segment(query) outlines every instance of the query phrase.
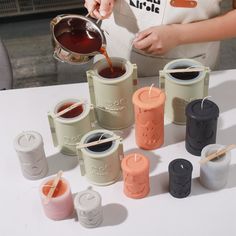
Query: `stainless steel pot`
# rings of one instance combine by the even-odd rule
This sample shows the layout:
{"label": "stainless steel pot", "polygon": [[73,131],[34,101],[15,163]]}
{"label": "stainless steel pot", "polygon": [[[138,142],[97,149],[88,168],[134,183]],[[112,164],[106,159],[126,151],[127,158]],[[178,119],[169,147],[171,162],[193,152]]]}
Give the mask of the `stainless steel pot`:
{"label": "stainless steel pot", "polygon": [[[54,18],[50,23],[51,30],[54,49],[54,55],[53,53],[54,58],[62,62],[66,62],[70,64],[82,64],[86,63],[90,60],[97,54],[101,53],[98,49],[106,47],[106,40],[103,32],[98,25],[98,22],[94,22],[86,16],[76,15],[70,14],[68,15],[59,15]],[[64,33],[68,32],[72,32],[76,28],[82,28],[89,34],[91,33],[96,34],[100,43],[97,49],[92,51],[86,52],[87,53],[76,52],[68,48],[64,45],[58,40],[60,36]]]}

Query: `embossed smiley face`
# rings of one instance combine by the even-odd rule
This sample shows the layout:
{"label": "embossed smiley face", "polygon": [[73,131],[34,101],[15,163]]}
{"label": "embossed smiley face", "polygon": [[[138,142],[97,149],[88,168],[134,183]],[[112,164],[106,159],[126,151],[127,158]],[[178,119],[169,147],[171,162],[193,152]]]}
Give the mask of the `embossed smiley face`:
{"label": "embossed smiley face", "polygon": [[136,176],[126,173],[125,172],[124,179],[125,187],[127,191],[128,192],[133,195],[137,195],[141,194],[146,191],[146,189],[148,186],[149,179],[148,176],[144,175],[134,175]]}
{"label": "embossed smiley face", "polygon": [[157,109],[148,110],[138,109],[137,118],[137,123],[141,126],[145,127],[151,124],[153,127],[157,126],[163,122],[163,117],[162,113],[159,113]]}
{"label": "embossed smiley face", "polygon": [[102,213],[100,207],[99,209],[95,209],[90,211],[80,211],[79,214],[79,220],[83,222],[85,224],[89,226],[98,226],[96,225],[100,224],[102,217]]}
{"label": "embossed smiley face", "polygon": [[45,159],[39,154],[41,153],[36,153],[35,155],[29,158],[23,158],[21,157],[20,159],[22,167],[27,174],[31,176],[36,176],[40,175],[43,171],[45,167]]}
{"label": "embossed smiley face", "polygon": [[[189,138],[193,140],[196,146],[195,148],[199,147],[201,148],[207,144],[205,143],[210,143],[210,141],[213,137],[215,133],[211,124],[208,123],[210,122],[198,121],[190,119],[189,122],[189,126],[188,124],[187,130]],[[192,145],[193,145],[192,141],[191,144]]]}
{"label": "embossed smiley face", "polygon": [[137,125],[142,137],[142,142],[146,144],[147,145],[154,145],[159,142],[160,139],[162,134],[164,118],[162,113],[158,112],[158,110],[157,109],[149,110],[143,110],[139,109],[139,111],[137,115]]}

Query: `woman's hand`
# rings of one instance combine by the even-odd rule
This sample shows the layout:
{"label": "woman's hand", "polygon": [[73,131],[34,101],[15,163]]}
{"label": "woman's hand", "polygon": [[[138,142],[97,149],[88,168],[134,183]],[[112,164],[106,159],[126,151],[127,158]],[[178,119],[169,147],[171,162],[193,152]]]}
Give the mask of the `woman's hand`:
{"label": "woman's hand", "polygon": [[141,32],[137,35],[133,42],[134,47],[145,52],[146,53],[156,55],[162,55],[166,53],[170,50],[174,48],[179,45],[179,38],[178,25],[160,25],[162,26],[157,26],[149,28],[148,29]]}
{"label": "woman's hand", "polygon": [[90,14],[91,17],[99,19],[104,19],[109,17],[112,13],[114,5],[114,0],[85,0],[85,4],[84,5],[87,9]]}

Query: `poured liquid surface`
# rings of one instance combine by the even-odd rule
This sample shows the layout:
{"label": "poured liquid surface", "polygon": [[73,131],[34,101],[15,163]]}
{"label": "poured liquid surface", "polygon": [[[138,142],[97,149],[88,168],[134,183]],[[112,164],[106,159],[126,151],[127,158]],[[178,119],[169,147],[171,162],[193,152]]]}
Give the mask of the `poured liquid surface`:
{"label": "poured liquid surface", "polygon": [[[177,72],[175,73],[170,73],[171,76],[177,79],[182,80],[190,80],[194,79],[199,76],[199,72]],[[186,69],[189,67],[177,67],[175,68],[171,68],[174,69]]]}
{"label": "poured liquid surface", "polygon": [[[59,117],[66,118],[73,118],[79,116],[83,111],[83,106],[81,105],[79,106],[78,106],[62,115]],[[58,111],[56,112],[58,113],[64,110],[74,104],[76,103],[74,102],[70,102],[66,103],[59,107]]]}
{"label": "poured liquid surface", "polygon": [[[70,32],[65,32],[59,36],[57,37],[58,42],[66,48],[73,52],[84,54],[87,54],[95,52],[95,51],[99,51],[101,46],[101,38],[99,38],[99,34],[95,32],[91,32],[84,30],[74,30]],[[89,33],[90,37],[87,37]]]}
{"label": "poured liquid surface", "polygon": [[125,68],[116,66],[113,66],[112,69],[113,69],[112,71],[110,67],[107,67],[103,69],[99,72],[99,75],[105,78],[116,78],[122,76],[126,72]]}
{"label": "poured liquid surface", "polygon": [[99,51],[102,46],[102,38],[99,32],[94,28],[92,24],[88,22],[83,19],[73,18],[68,18],[63,20],[59,23],[59,24],[55,26],[55,35],[58,42],[65,48],[73,52],[83,54],[87,54],[92,53],[96,51]]}

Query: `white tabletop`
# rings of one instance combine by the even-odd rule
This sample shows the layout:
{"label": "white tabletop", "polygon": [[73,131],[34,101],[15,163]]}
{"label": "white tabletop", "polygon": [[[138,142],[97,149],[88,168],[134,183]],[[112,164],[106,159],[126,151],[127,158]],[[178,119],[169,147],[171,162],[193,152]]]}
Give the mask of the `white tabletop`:
{"label": "white tabletop", "polygon": [[[0,236],[10,236],[67,235],[71,236],[86,235],[106,236],[117,235],[158,235],[162,236],[175,235],[201,236],[218,235],[236,236],[236,151],[232,150],[232,158],[229,178],[227,186],[219,191],[210,191],[201,186],[198,181],[199,173],[199,157],[193,156],[186,151],[184,142],[185,132],[185,126],[178,126],[165,121],[165,144],[159,149],[151,151],[139,150],[134,141],[134,128],[128,129],[123,133],[124,141],[124,149],[126,153],[136,150],[146,155],[150,160],[150,180],[151,190],[149,195],[145,198],[137,200],[127,198],[123,193],[123,184],[121,180],[115,184],[105,187],[94,186],[93,189],[101,193],[104,216],[104,221],[100,227],[91,229],[84,228],[73,218],[60,221],[52,221],[44,215],[39,196],[39,185],[43,180],[32,181],[25,179],[22,175],[18,158],[13,146],[14,137],[22,131],[33,130],[38,132],[43,136],[45,150],[49,165],[49,176],[60,170],[64,170],[64,176],[70,183],[73,194],[86,189],[90,185],[85,177],[80,176],[79,167],[76,162],[76,158],[62,155],[53,147],[47,116],[47,112],[58,102],[65,98],[89,98],[88,86],[84,83],[4,91],[0,92],[0,130],[1,134],[0,142]],[[220,115],[218,123],[217,143],[224,144],[236,143],[236,70],[229,70],[211,73],[209,96],[220,107]],[[192,162],[194,168],[191,194],[187,198],[181,199],[173,198],[168,192],[168,165],[170,161],[177,158],[185,158]],[[141,84],[151,85],[155,78],[146,78]]]}

